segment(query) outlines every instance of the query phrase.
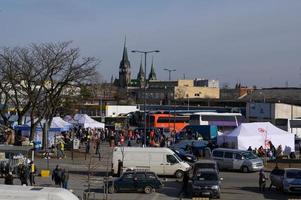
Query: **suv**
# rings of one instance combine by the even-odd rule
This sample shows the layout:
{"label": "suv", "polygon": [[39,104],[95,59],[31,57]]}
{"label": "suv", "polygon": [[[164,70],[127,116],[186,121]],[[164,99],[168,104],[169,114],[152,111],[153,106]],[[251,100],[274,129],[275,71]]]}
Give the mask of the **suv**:
{"label": "suv", "polygon": [[127,192],[144,192],[148,194],[156,190],[154,189],[158,189],[162,188],[162,183],[154,172],[147,172],[131,171],[127,171],[122,174],[122,176],[112,181],[108,181],[108,189],[109,193],[120,192],[118,191]]}
{"label": "suv", "polygon": [[197,172],[192,179],[192,195],[195,196],[208,196],[212,198],[220,198],[221,189],[220,188],[222,178],[219,178],[219,175],[217,171],[213,169],[203,169],[205,170],[197,171]]}

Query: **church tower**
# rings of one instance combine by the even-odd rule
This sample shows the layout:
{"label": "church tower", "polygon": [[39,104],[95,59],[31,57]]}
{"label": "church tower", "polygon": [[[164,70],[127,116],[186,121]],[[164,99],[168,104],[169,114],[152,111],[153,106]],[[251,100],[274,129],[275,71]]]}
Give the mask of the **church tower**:
{"label": "church tower", "polygon": [[141,55],[140,68],[137,76],[138,86],[142,88],[143,86],[144,88],[145,82],[145,73],[143,69],[142,61],[142,57]]}
{"label": "church tower", "polygon": [[129,86],[130,86],[131,80],[131,69],[130,62],[129,62],[127,50],[126,45],[126,40],[125,38],[123,53],[122,59],[120,63],[119,70],[119,87],[125,88]]}
{"label": "church tower", "polygon": [[152,61],[150,74],[149,75],[148,80],[157,80],[156,74],[154,68],[153,58],[152,56]]}

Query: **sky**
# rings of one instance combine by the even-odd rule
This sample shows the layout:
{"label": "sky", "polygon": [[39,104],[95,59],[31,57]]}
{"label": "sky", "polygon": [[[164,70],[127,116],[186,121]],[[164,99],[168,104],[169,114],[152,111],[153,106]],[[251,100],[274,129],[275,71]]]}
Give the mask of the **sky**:
{"label": "sky", "polygon": [[[168,72],[163,70],[165,68],[176,69],[176,72],[172,73],[172,79],[180,79],[184,76],[188,79],[202,78],[219,80],[221,86],[226,84],[233,87],[239,81],[243,86],[272,87],[301,87],[301,0],[192,0],[153,0],[149,1],[131,0],[0,0],[0,47],[7,47],[24,46],[34,43],[69,41],[73,41],[72,45],[80,48],[82,56],[94,56],[102,61],[98,68],[104,80],[110,81],[112,75],[118,78],[118,69],[122,54],[125,35],[126,37],[129,59],[131,63],[132,78],[136,78],[141,58],[139,54],[130,53],[131,50],[160,50],[160,53],[153,54],[154,58],[154,64],[158,79],[163,80],[168,80]],[[149,73],[152,55],[147,56],[147,68]]]}

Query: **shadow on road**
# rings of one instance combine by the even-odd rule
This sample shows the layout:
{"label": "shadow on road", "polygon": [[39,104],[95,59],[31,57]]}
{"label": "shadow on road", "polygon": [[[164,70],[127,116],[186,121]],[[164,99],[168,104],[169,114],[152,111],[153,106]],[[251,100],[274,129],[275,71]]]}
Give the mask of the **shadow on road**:
{"label": "shadow on road", "polygon": [[[258,193],[262,194],[266,200],[267,199],[282,200],[287,199],[294,198],[293,196],[284,194],[272,189],[273,190],[268,190],[267,188],[264,192],[260,192],[258,188],[259,187],[239,187],[241,188],[236,188],[238,189],[251,192]],[[300,195],[299,198],[301,197]]]}
{"label": "shadow on road", "polygon": [[[90,173],[94,176],[98,176],[105,177],[107,176],[107,172],[105,171],[95,171],[97,172],[92,172]],[[88,175],[88,171],[86,170],[84,171],[69,171],[70,174],[84,175]],[[108,174],[110,175],[110,171]]]}

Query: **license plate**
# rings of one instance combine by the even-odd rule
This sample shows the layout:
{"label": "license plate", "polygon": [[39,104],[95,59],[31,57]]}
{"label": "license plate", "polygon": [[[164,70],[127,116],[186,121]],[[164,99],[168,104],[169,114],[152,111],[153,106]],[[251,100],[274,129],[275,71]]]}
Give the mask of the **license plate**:
{"label": "license plate", "polygon": [[202,195],[210,195],[210,192],[202,192]]}

